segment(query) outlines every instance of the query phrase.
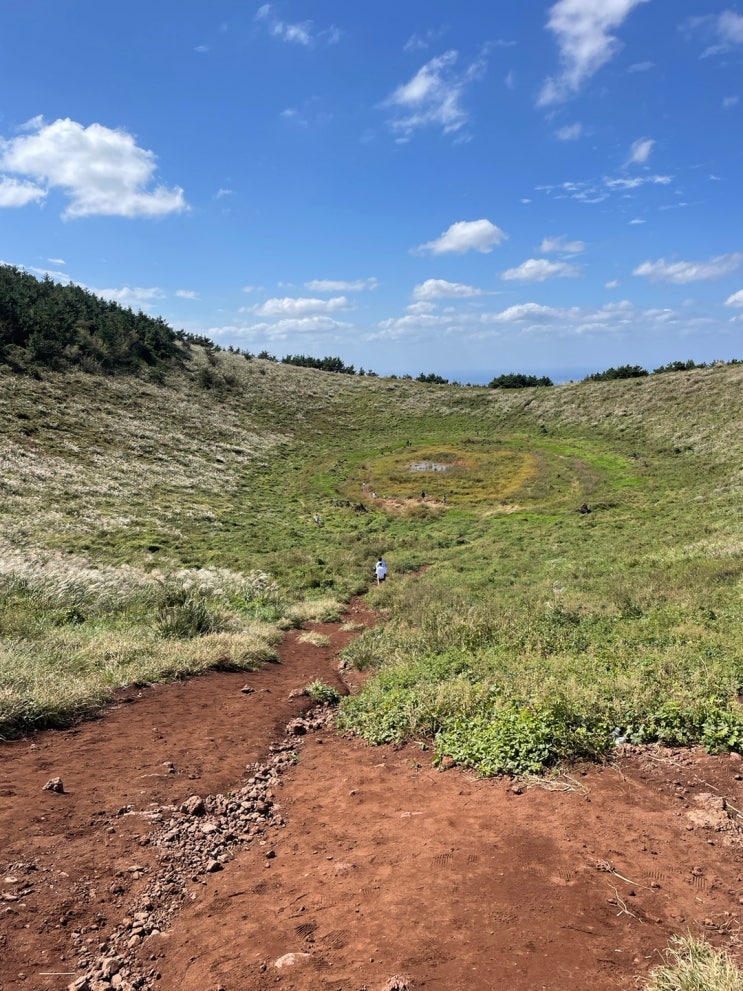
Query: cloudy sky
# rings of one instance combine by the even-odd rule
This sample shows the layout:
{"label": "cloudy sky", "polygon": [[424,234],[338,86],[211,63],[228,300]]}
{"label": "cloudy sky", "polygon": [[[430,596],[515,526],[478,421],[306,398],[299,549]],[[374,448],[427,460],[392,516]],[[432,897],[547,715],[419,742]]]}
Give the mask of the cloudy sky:
{"label": "cloudy sky", "polygon": [[565,377],[627,363],[656,367],[672,360],[743,358],[743,8],[730,0],[501,0],[374,0],[280,0],[262,4],[245,0],[127,0],[25,0],[0,9],[0,261],[76,283],[226,345],[276,354],[334,355],[380,373],[434,372],[471,381],[514,370]]}

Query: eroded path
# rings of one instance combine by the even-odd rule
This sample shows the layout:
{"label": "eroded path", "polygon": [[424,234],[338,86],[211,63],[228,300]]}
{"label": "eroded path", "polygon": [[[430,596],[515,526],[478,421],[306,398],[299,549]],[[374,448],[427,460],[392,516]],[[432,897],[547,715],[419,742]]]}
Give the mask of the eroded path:
{"label": "eroded path", "polygon": [[[585,769],[557,790],[478,780],[457,770],[437,772],[421,748],[371,748],[324,727],[297,738],[295,762],[284,728],[306,708],[308,699],[291,695],[316,677],[339,685],[335,655],[352,635],[338,626],[321,626],[332,642],[328,648],[301,643],[290,633],[281,650],[282,663],[251,674],[224,674],[125,694],[103,720],[0,747],[0,989],[61,990],[76,982],[95,991],[127,986],[175,991],[260,991],[277,987],[299,991],[379,991],[396,987],[478,991],[581,991],[628,988],[655,963],[670,934],[689,930],[738,952],[743,870],[739,808],[743,808],[743,763],[738,756],[710,757],[695,751],[626,750],[612,767]],[[200,839],[223,830],[228,807],[243,804],[247,815],[197,869],[186,855],[189,834]],[[166,900],[170,883],[173,911],[166,926],[144,921],[152,890]],[[196,796],[207,799],[206,808],[191,816],[178,810]],[[178,837],[174,851],[159,841],[174,821]],[[371,624],[371,617],[357,601],[351,619]],[[63,779],[64,794],[42,789],[56,775]],[[91,961],[118,961],[91,977]]]}

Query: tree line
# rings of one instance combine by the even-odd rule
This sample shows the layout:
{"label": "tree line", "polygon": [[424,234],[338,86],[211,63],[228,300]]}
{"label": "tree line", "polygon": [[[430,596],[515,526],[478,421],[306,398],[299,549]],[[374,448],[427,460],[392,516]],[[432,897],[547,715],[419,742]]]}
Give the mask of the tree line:
{"label": "tree line", "polygon": [[[0,364],[5,364],[15,371],[32,371],[40,367],[62,370],[78,366],[92,373],[124,373],[174,362],[191,345],[200,345],[212,354],[223,349],[205,336],[173,330],[162,317],[153,317],[101,298],[81,286],[54,282],[50,277],[38,278],[13,266],[0,264]],[[588,375],[582,381],[607,381],[711,367],[707,364],[688,361],[673,361],[650,372],[640,365],[624,365]],[[281,359],[281,363],[339,374],[377,377],[375,372],[347,364],[338,356],[315,357],[290,353]],[[515,389],[553,386],[551,378],[517,373],[498,375],[487,384],[491,389]],[[419,373],[415,382],[449,386],[449,380],[436,373]],[[275,363],[279,359],[263,349],[255,357]],[[252,359],[254,354],[229,345],[228,351]],[[404,380],[413,380],[408,374],[398,377]],[[735,358],[726,364],[741,363]]]}
{"label": "tree line", "polygon": [[91,372],[131,372],[143,367],[171,361],[177,356],[179,339],[185,340],[186,334],[179,335],[160,317],[151,317],[98,297],[88,290],[73,283],[62,285],[47,277],[39,279],[13,266],[0,265],[0,361],[17,371],[30,371],[40,366],[60,370],[79,365]]}

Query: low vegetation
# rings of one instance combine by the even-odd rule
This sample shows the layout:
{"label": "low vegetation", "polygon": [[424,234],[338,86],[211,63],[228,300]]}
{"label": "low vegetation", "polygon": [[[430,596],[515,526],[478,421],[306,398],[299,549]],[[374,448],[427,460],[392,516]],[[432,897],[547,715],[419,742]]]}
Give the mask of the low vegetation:
{"label": "low vegetation", "polygon": [[[183,676],[213,666],[243,667],[271,659],[281,630],[336,618],[350,595],[365,590],[385,621],[347,647],[348,661],[374,673],[363,692],[341,703],[340,722],[372,741],[432,740],[438,760],[447,756],[484,774],[533,772],[564,761],[602,758],[619,740],[703,744],[711,750],[741,749],[743,523],[741,519],[743,368],[739,363],[554,386],[439,388],[436,382],[339,374],[189,343],[182,362],[162,365],[160,377],[94,375],[80,369],[19,374],[7,363],[0,367],[1,594],[0,735],[66,722],[95,711],[123,684]],[[373,585],[373,561],[382,553],[390,564],[389,580]]]}
{"label": "low vegetation", "polygon": [[673,937],[669,948],[665,953],[665,961],[663,965],[655,969],[643,984],[645,991],[743,991],[743,974],[727,951],[714,949],[708,942],[686,935]]}

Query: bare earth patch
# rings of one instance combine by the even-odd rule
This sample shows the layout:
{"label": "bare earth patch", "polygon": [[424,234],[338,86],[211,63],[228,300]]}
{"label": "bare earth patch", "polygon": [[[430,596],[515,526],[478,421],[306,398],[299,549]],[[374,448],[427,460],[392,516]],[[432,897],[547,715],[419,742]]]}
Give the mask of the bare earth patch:
{"label": "bare earth patch", "polygon": [[[597,991],[634,987],[634,979],[656,965],[671,933],[690,931],[740,955],[743,763],[738,755],[711,757],[698,751],[620,748],[614,766],[579,769],[560,789],[504,780],[482,781],[458,770],[436,771],[420,747],[369,748],[356,739],[339,736],[306,709],[310,700],[298,690],[317,677],[343,691],[335,654],[355,633],[338,625],[317,625],[330,646],[303,644],[291,633],[280,650],[282,663],[248,675],[220,673],[174,685],[126,692],[102,720],[0,746],[0,990],[161,988],[165,991],[335,991],[430,989],[438,991]],[[355,625],[373,621],[359,602],[345,618]],[[43,788],[60,777],[63,791]]]}

